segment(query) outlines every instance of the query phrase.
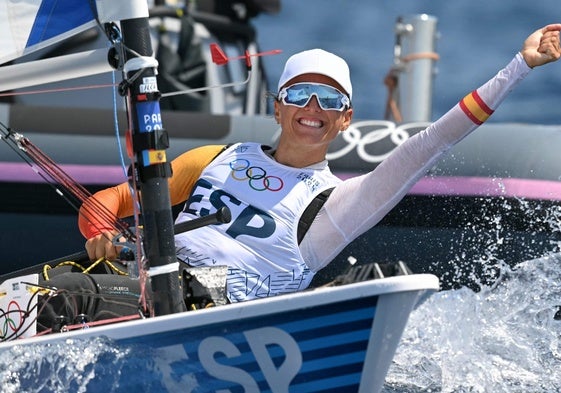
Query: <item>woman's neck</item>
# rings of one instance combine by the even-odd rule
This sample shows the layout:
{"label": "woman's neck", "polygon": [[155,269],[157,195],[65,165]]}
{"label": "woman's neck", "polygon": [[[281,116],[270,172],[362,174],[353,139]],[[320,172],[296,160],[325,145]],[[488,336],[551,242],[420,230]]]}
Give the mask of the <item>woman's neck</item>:
{"label": "woman's neck", "polygon": [[289,148],[280,145],[273,153],[274,159],[281,164],[292,167],[301,168],[307,167],[325,160],[325,152],[317,148],[295,147],[294,146]]}

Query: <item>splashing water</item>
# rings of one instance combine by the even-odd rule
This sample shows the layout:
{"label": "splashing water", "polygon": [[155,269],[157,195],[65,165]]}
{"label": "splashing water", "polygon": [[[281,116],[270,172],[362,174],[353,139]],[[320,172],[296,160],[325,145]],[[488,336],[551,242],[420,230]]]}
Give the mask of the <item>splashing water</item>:
{"label": "splashing water", "polygon": [[[561,390],[559,371],[561,367],[561,321],[553,318],[561,304],[561,254],[524,262],[512,269],[504,267],[498,280],[491,286],[484,286],[477,292],[467,288],[439,292],[428,297],[412,313],[386,380],[383,393],[424,392],[495,392],[523,393],[555,392]],[[18,346],[0,353],[0,383],[5,393],[87,392],[174,391],[190,392],[197,389],[197,384],[186,375],[177,375],[173,370],[174,360],[156,350],[138,346],[121,346],[104,337],[87,340],[73,340],[47,345]]]}
{"label": "splashing water", "polygon": [[[483,200],[478,206],[479,214],[471,214],[464,235],[455,243],[442,244],[457,253],[449,262],[449,272],[440,279],[457,282],[460,287],[468,280],[477,285],[435,293],[427,298],[412,313],[386,380],[383,393],[444,392],[545,393],[561,391],[561,321],[554,318],[561,305],[561,243],[561,207],[518,200],[500,199],[500,209],[497,213],[497,200],[490,204]],[[90,392],[117,393],[135,391],[178,391],[187,392],[197,390],[197,384],[187,376],[174,373],[172,360],[165,354],[145,347],[117,345],[106,337],[88,340],[68,340],[57,344],[16,347],[0,353],[0,385],[5,393]],[[522,248],[521,252],[533,259],[511,267],[500,257],[504,250],[514,246]],[[509,237],[512,217],[525,220],[522,231],[528,235],[528,243]],[[548,256],[538,257],[547,248]]]}
{"label": "splashing water", "polygon": [[122,345],[104,337],[82,340],[68,340],[54,344],[17,346],[0,353],[0,383],[2,393],[65,393],[69,392],[86,393],[129,393],[133,391],[174,392],[190,392],[197,387],[197,383],[192,379],[191,375],[177,375],[172,367],[175,360],[168,353],[143,345]]}
{"label": "splashing water", "polygon": [[112,348],[107,340],[100,338],[91,340],[70,340],[50,345],[15,346],[11,350],[0,353],[0,382],[3,392],[7,393],[26,392],[34,393],[45,392],[61,393],[66,392],[87,392],[91,382],[102,379],[110,386],[116,382],[117,373],[112,373],[113,366],[121,362],[126,357],[127,352]]}
{"label": "splashing water", "polygon": [[461,229],[455,237],[447,238],[437,247],[449,250],[448,257],[430,263],[446,289],[467,286],[473,289],[479,289],[496,281],[500,276],[502,271],[520,262],[545,256],[561,253],[561,206],[547,201],[531,201],[520,198],[500,198],[475,198],[473,202],[476,210],[459,206],[458,216],[452,218]]}
{"label": "splashing water", "polygon": [[523,262],[512,269],[502,268],[502,277],[492,286],[482,287],[478,293],[466,288],[439,292],[431,296],[412,313],[387,378],[384,392],[556,392],[561,390],[561,322],[554,317],[561,303],[561,254]]}

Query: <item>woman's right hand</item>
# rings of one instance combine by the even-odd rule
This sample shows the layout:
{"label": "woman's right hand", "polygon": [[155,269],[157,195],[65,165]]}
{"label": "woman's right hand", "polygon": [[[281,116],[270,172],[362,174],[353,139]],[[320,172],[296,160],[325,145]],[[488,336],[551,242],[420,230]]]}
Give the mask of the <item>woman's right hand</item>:
{"label": "woman's right hand", "polygon": [[87,252],[89,259],[93,261],[97,260],[101,258],[106,258],[107,260],[114,261],[117,257],[122,247],[118,247],[113,244],[113,240],[116,235],[118,235],[118,231],[106,231],[87,240],[85,244],[85,248]]}
{"label": "woman's right hand", "polygon": [[524,43],[522,48],[521,53],[528,66],[532,68],[552,62],[557,60],[561,57],[560,38],[561,24],[550,24],[536,31],[527,38]]}

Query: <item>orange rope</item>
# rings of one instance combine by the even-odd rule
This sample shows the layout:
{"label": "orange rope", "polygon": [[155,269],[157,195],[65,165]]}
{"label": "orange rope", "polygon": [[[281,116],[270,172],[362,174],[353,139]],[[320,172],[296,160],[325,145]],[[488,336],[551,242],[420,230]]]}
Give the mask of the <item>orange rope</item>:
{"label": "orange rope", "polygon": [[435,60],[435,61],[439,60],[439,56],[437,53],[433,52],[418,52],[420,53],[416,53],[410,54],[401,58],[401,61],[406,62],[408,62],[423,59],[428,59]]}
{"label": "orange rope", "polygon": [[[386,101],[385,116],[386,121],[393,118],[395,122],[399,123],[403,121],[403,118],[395,99],[395,95],[398,84],[398,78],[396,74],[395,69],[391,69],[385,77],[384,82],[388,91],[388,97]],[[401,61],[405,63],[422,59],[439,60],[439,55],[434,52],[420,52],[418,53],[414,53],[400,58]]]}

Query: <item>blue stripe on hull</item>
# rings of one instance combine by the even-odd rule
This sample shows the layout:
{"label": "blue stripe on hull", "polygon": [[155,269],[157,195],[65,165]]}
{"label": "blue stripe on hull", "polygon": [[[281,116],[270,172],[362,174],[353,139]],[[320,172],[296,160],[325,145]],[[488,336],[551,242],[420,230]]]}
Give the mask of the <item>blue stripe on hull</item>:
{"label": "blue stripe on hull", "polygon": [[[228,389],[232,392],[251,391],[251,386],[257,387],[261,393],[271,391],[269,384],[273,374],[284,366],[301,363],[300,367],[282,383],[290,384],[290,391],[301,392],[357,391],[373,319],[376,312],[376,296],[296,311],[269,315],[263,318],[251,318],[194,328],[187,328],[171,332],[124,340],[118,343],[147,345],[163,350],[177,351],[181,346],[185,352],[184,358],[171,363],[173,373],[179,376],[190,375],[200,386],[192,392],[206,392]],[[264,351],[259,355],[255,353],[255,342],[260,342],[260,329],[269,332],[273,329],[279,332],[279,343],[264,343]],[[215,345],[211,354],[205,344],[210,337],[222,345]],[[274,371],[263,371],[264,364],[272,364]],[[222,378],[216,378],[216,370],[223,370]],[[285,345],[287,341],[294,342],[294,347]],[[208,358],[214,365],[209,371]],[[249,385],[242,386],[243,381],[248,381]],[[207,359],[207,367],[203,364],[205,360],[201,356]]]}
{"label": "blue stripe on hull", "polygon": [[95,7],[91,5],[89,0],[46,0],[42,2],[37,14],[27,42],[26,47],[30,47],[76,28],[95,19]]}

